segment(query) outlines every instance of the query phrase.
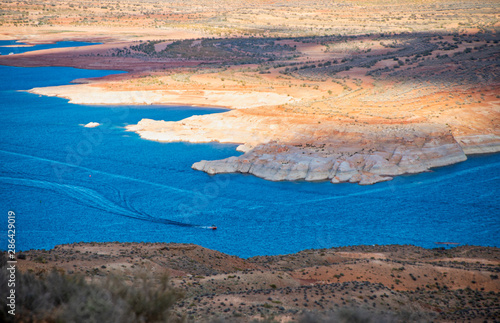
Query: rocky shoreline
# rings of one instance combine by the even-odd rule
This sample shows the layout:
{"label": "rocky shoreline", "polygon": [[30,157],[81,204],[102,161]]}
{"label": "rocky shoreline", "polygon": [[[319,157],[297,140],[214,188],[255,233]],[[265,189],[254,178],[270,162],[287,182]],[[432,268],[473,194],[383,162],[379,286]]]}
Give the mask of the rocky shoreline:
{"label": "rocky shoreline", "polygon": [[319,181],[328,180],[333,183],[340,183],[347,182],[365,185],[391,180],[393,176],[427,171],[431,168],[453,164],[467,159],[461,148],[446,131],[438,134],[421,134],[409,133],[404,130],[399,134],[394,134],[394,137],[371,139],[369,134],[357,136],[350,133],[330,136],[326,142],[315,142],[311,144],[284,144],[272,143],[260,145],[238,157],[232,157],[218,161],[201,161],[193,164],[192,169],[204,171],[209,174],[228,173],[248,173],[271,181],[294,180]]}
{"label": "rocky shoreline", "polygon": [[138,124],[126,126],[127,130],[136,132],[144,139],[165,142],[185,141],[195,143],[219,142],[240,144],[237,150],[244,151],[243,155],[222,160],[209,161],[203,160],[193,164],[192,168],[212,175],[222,173],[248,173],[271,181],[294,180],[318,181],[327,180],[333,183],[349,182],[367,185],[390,180],[395,176],[423,172],[435,167],[445,166],[466,160],[469,154],[495,153],[500,151],[500,137],[494,133],[487,134],[477,130],[463,133],[441,123],[426,123],[417,118],[394,123],[374,121],[361,124],[347,120],[336,120],[315,116],[283,113],[277,104],[291,104],[297,100],[293,97],[270,92],[165,90],[111,91],[89,83],[56,87],[34,88],[28,92],[42,95],[63,97],[76,104],[178,104],[227,107],[233,110],[220,114],[191,117],[177,122],[143,119]]}
{"label": "rocky shoreline", "polygon": [[293,99],[285,95],[271,92],[262,92],[254,93],[250,92],[220,91],[193,91],[185,89],[183,90],[155,90],[113,91],[86,84],[80,84],[76,85],[71,85],[34,88],[26,92],[40,95],[61,97],[69,100],[69,103],[78,104],[121,105],[151,105],[155,104],[160,105],[174,105],[178,104],[183,105],[225,107],[229,107],[232,109],[246,109],[266,105],[285,104],[293,101]]}
{"label": "rocky shoreline", "polygon": [[495,134],[469,133],[454,133],[449,125],[422,122],[418,119],[394,123],[374,122],[359,124],[348,121],[334,121],[324,118],[281,113],[279,104],[293,103],[296,99],[286,95],[269,92],[166,90],[112,91],[90,84],[37,88],[27,91],[41,95],[64,97],[76,104],[178,104],[227,107],[234,110],[225,113],[205,116],[194,116],[177,122],[143,119],[138,124],[126,126],[127,130],[136,132],[144,139],[165,142],[185,141],[195,143],[219,142],[241,144],[238,148],[245,155],[214,161],[201,160],[191,167],[212,175],[222,173],[248,173],[271,181],[294,180],[319,181],[326,180],[336,183],[350,182],[366,185],[389,180],[398,175],[423,172],[435,167],[450,165],[468,159],[465,155],[500,152],[500,136]]}
{"label": "rocky shoreline", "polygon": [[291,113],[286,111],[285,105],[301,104],[301,99],[279,92],[219,90],[188,90],[184,88],[167,90],[112,90],[98,84],[78,84],[62,86],[37,88],[27,91],[35,94],[67,98],[73,104],[174,104],[225,107],[233,110],[223,113],[192,117],[176,122],[144,119],[135,125],[127,125],[127,130],[136,132],[144,139],[165,142],[182,141],[196,143],[218,142],[241,144],[237,149],[246,153],[241,156],[212,161],[203,160],[192,165],[192,168],[212,174],[225,173],[248,173],[271,181],[292,180],[302,180],[311,181],[328,180],[334,183],[352,182],[364,185],[390,180],[394,176],[427,171],[432,168],[449,165],[466,160],[466,155],[500,152],[500,134],[486,122],[494,123],[498,116],[496,105],[459,125],[450,125],[447,118],[441,122],[426,122],[424,116],[412,115],[401,120],[380,119],[372,117],[362,122],[353,117],[333,119],[322,115]]}
{"label": "rocky shoreline", "polygon": [[[65,98],[76,104],[188,105],[230,108],[228,112],[192,117],[176,122],[144,119],[135,125],[128,125],[127,130],[136,132],[144,139],[165,142],[182,141],[196,143],[218,142],[239,144],[243,155],[215,161],[199,160],[191,168],[212,174],[237,172],[250,174],[272,181],[293,180],[347,182],[365,185],[389,180],[398,175],[416,173],[466,160],[469,154],[495,153],[500,151],[498,80],[483,63],[496,57],[491,44],[492,35],[473,36],[461,35],[460,39],[449,36],[443,39],[417,38],[403,45],[407,58],[396,59],[400,49],[384,46],[383,54],[365,52],[354,54],[355,63],[345,51],[331,52],[328,46],[338,44],[338,39],[331,36],[303,41],[296,39],[273,41],[274,60],[241,65],[232,58],[219,67],[219,55],[209,56],[214,50],[218,53],[221,40],[201,42],[187,39],[176,44],[196,48],[191,59],[172,57],[168,51],[140,52],[146,44],[170,47],[169,43],[122,41],[108,39],[106,44],[72,48],[59,48],[0,57],[2,64],[17,66],[71,66],[89,68],[126,70],[130,73],[89,80],[77,80],[80,84],[30,89],[31,93]],[[224,40],[226,50],[237,56],[241,54],[241,40]],[[448,53],[456,58],[451,62],[442,58],[444,44],[452,41],[461,46]],[[382,45],[376,34],[360,41],[369,43],[374,50]],[[436,52],[431,55],[424,55],[413,44],[424,44]],[[285,45],[295,54],[285,59],[282,51]],[[252,49],[257,56],[262,55],[257,39]],[[315,57],[317,65],[307,61],[305,57]],[[195,55],[201,49],[206,55]],[[372,59],[376,64],[365,64]],[[482,84],[476,79],[486,79]]]}
{"label": "rocky shoreline", "polygon": [[500,149],[499,138],[489,136],[483,139],[474,137],[457,142],[447,126],[435,124],[377,125],[346,125],[325,121],[318,125],[310,124],[294,127],[285,121],[281,124],[276,121],[270,124],[258,123],[252,118],[238,117],[233,121],[218,115],[192,117],[178,122],[165,122],[144,119],[136,125],[129,125],[127,129],[138,133],[142,138],[164,142],[186,141],[193,142],[207,142],[214,141],[240,143],[239,150],[244,151],[243,155],[222,160],[210,161],[203,160],[193,164],[192,168],[212,175],[222,173],[248,173],[271,181],[294,180],[319,181],[328,180],[334,183],[350,182],[367,185],[389,180],[398,175],[423,172],[435,167],[450,165],[467,159],[464,149],[468,152],[494,152]]}

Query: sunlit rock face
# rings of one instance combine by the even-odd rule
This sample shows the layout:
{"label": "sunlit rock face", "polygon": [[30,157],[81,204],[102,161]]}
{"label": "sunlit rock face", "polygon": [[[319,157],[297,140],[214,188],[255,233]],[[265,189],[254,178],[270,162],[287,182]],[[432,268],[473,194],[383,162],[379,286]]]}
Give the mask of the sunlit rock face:
{"label": "sunlit rock face", "polygon": [[199,142],[208,142],[212,141],[242,143],[243,155],[215,161],[200,161],[191,166],[195,169],[211,174],[226,173],[248,173],[271,181],[291,181],[295,180],[318,181],[328,180],[334,183],[350,182],[365,185],[388,180],[397,175],[422,172],[432,168],[451,164],[466,160],[466,156],[460,145],[451,134],[448,127],[436,124],[372,125],[348,125],[332,122],[314,123],[285,118],[280,122],[272,117],[258,117],[234,111],[223,114],[196,116],[177,122],[168,122],[143,119],[137,125],[129,126],[128,130],[137,132],[146,139],[168,142],[180,141]]}
{"label": "sunlit rock face", "polygon": [[366,185],[389,180],[394,176],[403,174],[423,172],[432,168],[451,164],[466,160],[467,158],[460,146],[448,132],[440,127],[422,126],[405,127],[392,127],[393,136],[371,138],[370,134],[351,132],[338,133],[329,137],[327,141],[312,144],[301,142],[287,143],[283,144],[272,142],[260,145],[240,156],[214,161],[201,161],[192,165],[194,169],[204,171],[210,174],[225,173],[248,173],[271,181],[294,180],[319,181],[329,180],[333,183],[351,182]]}

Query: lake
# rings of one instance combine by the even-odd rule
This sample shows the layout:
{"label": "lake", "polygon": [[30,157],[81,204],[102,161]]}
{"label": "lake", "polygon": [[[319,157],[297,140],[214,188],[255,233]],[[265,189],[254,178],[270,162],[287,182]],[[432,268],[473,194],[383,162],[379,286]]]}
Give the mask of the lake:
{"label": "lake", "polygon": [[[125,131],[124,127],[145,118],[176,121],[194,115],[224,112],[224,109],[172,106],[95,106],[69,104],[66,99],[40,96],[21,91],[36,87],[68,84],[71,80],[124,72],[87,70],[59,67],[24,68],[0,66],[0,107],[4,122],[0,130],[0,164],[1,248],[7,249],[7,212],[12,209],[16,214],[16,244],[18,250],[51,248],[58,244],[77,242],[175,242],[192,243],[242,257],[291,253],[306,249],[365,244],[411,244],[428,248],[439,247],[434,243],[440,241],[500,247],[500,154],[472,156],[465,162],[414,175],[400,176],[391,181],[368,186],[322,182],[269,182],[250,175],[234,174],[212,176],[191,169],[192,164],[200,160],[220,159],[239,154],[231,144],[160,143],[141,139],[137,134]],[[37,49],[0,47],[0,54]],[[88,44],[63,42],[48,47],[83,46]],[[88,122],[101,122],[103,126],[95,128],[83,128]],[[217,225],[219,230],[208,230],[211,224]],[[0,42],[2,46],[14,42]]]}

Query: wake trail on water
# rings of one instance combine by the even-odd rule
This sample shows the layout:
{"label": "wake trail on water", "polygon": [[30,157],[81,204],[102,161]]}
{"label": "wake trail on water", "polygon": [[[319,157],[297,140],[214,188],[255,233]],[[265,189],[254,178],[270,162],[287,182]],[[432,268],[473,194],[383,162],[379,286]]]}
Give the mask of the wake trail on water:
{"label": "wake trail on water", "polygon": [[[192,196],[193,199],[199,197],[201,193],[198,191],[187,190],[163,184],[140,179],[117,174],[107,172],[88,168],[83,166],[76,165],[69,163],[59,161],[41,157],[25,154],[0,149],[0,153],[3,153],[15,156],[28,158],[49,163],[53,165],[60,165],[74,169],[84,170],[92,174],[100,174],[125,180],[149,185],[168,190],[176,193],[180,193],[184,196],[187,194]],[[244,204],[243,208],[252,207],[264,207],[262,206],[256,206],[254,201],[249,207],[248,201],[244,200],[228,198],[220,195],[216,197],[219,203],[224,200],[230,205],[234,206],[239,203]],[[128,204],[128,202],[119,190],[113,188],[124,202]],[[14,174],[21,174],[10,168],[6,170]],[[25,172],[23,177],[29,177]]]}
{"label": "wake trail on water", "polygon": [[196,193],[189,190],[186,190],[162,184],[135,178],[117,174],[110,173],[102,171],[91,169],[86,167],[63,162],[36,156],[13,152],[4,150],[0,150],[0,153],[10,154],[12,155],[25,157],[54,164],[61,165],[72,168],[81,169],[88,171],[94,174],[101,174],[113,177],[137,182],[159,187],[181,193],[196,194]]}
{"label": "wake trail on water", "polygon": [[[193,199],[199,197],[201,193],[198,191],[183,189],[163,184],[140,179],[126,176],[93,169],[88,168],[83,166],[76,165],[69,163],[59,161],[36,156],[19,153],[0,149],[0,153],[10,154],[16,156],[24,157],[36,160],[50,163],[53,165],[60,165],[71,168],[75,169],[84,170],[92,174],[100,174],[112,177],[135,182],[149,185],[157,187],[168,190],[173,192],[180,193],[184,196],[187,194],[192,196]],[[244,203],[246,209],[248,206],[248,201],[244,200],[234,199],[219,195],[216,197],[219,203],[224,200],[229,204],[234,206],[238,203]],[[255,202],[252,202],[250,207],[258,207],[260,206],[255,206]],[[123,199],[124,203],[128,203],[124,198]],[[117,194],[123,194],[118,191]],[[14,173],[17,171],[10,170]]]}
{"label": "wake trail on water", "polygon": [[97,192],[91,189],[85,187],[73,185],[56,183],[48,181],[9,177],[0,177],[0,182],[21,186],[38,188],[51,191],[60,194],[65,195],[85,206],[89,207],[110,213],[134,219],[157,223],[187,227],[205,228],[203,226],[154,217],[143,212],[140,212],[134,209],[128,209],[115,203],[101,195]]}

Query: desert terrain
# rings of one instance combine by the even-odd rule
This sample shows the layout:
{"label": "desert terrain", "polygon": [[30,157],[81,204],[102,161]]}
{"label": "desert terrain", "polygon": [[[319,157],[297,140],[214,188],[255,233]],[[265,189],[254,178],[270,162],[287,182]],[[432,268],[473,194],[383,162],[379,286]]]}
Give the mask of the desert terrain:
{"label": "desert terrain", "polygon": [[[126,127],[146,140],[200,142],[237,143],[242,154],[222,160],[200,160],[189,167],[211,174],[235,172],[252,174],[270,180],[350,182],[365,185],[391,180],[395,176],[427,171],[432,168],[465,161],[468,155],[500,152],[500,9],[499,1],[447,0],[426,1],[402,0],[316,1],[304,0],[250,1],[64,0],[1,0],[0,40],[18,40],[23,47],[69,40],[95,42],[91,46],[48,49],[0,56],[0,65],[33,67],[42,66],[66,66],[88,69],[120,70],[128,72],[95,79],[79,79],[68,85],[30,89],[31,93],[65,98],[76,104],[188,105],[229,108],[228,112],[192,117],[175,122],[145,119]],[[500,321],[500,256],[498,248],[473,246],[445,247],[427,249],[411,246],[361,246],[302,251],[294,255],[266,256],[243,259],[194,245],[154,243],[115,243],[64,244],[49,250],[31,250],[17,253],[19,320],[43,322],[62,321],[97,321],[103,317],[115,317],[117,322],[249,322],[253,320],[269,322],[350,322],[356,319],[377,322],[485,322]],[[2,286],[6,283],[5,256],[1,259]],[[12,319],[2,312],[2,319]]]}
{"label": "desert terrain", "polygon": [[[500,281],[498,277],[500,270],[500,253],[498,248],[467,246],[427,249],[411,246],[358,246],[302,251],[295,254],[275,256],[261,256],[244,259],[190,244],[140,243],[78,243],[67,245],[60,245],[50,250],[31,250],[17,253],[18,278],[22,274],[24,279],[43,281],[50,275],[59,275],[57,281],[82,277],[92,286],[100,286],[111,277],[130,285],[147,286],[143,281],[145,273],[149,273],[154,286],[159,285],[160,277],[169,276],[167,291],[176,295],[176,302],[169,305],[171,321],[204,322],[249,322],[255,320],[270,322],[329,322],[334,318],[341,322],[353,322],[353,318],[366,319],[362,322],[464,322],[492,322],[500,320]],[[20,291],[18,295],[19,315],[32,315],[36,322],[71,307],[65,304],[50,304],[54,311],[47,314],[47,308],[30,308],[29,291]],[[68,303],[79,300],[68,296]],[[93,308],[94,314],[99,315],[99,309]],[[82,313],[90,305],[82,305]],[[31,296],[37,289],[32,287]]]}
{"label": "desert terrain", "polygon": [[5,14],[0,18],[0,38],[18,40],[28,45],[66,40],[83,40],[103,43],[91,46],[34,51],[0,57],[0,64],[19,66],[69,66],[94,69],[119,69],[129,73],[90,80],[76,80],[78,84],[31,89],[32,93],[68,98],[72,103],[91,104],[160,104],[229,107],[229,112],[188,118],[177,122],[145,119],[127,129],[138,133],[144,139],[171,142],[175,141],[237,143],[244,154],[226,159],[196,162],[192,167],[210,174],[233,172],[249,173],[270,180],[327,180],[333,183],[347,182],[369,184],[388,180],[397,175],[420,172],[466,160],[469,154],[492,153],[500,151],[499,40],[499,6],[497,1],[438,1],[419,3],[404,0],[391,3],[376,1],[311,2],[307,1],[194,2],[185,0],[175,2],[139,1],[23,1],[3,1]]}

